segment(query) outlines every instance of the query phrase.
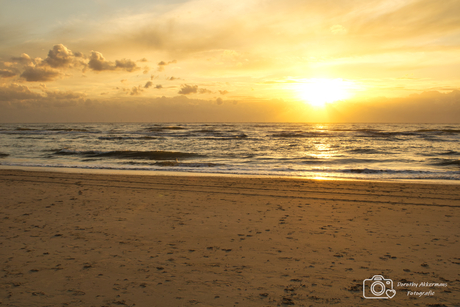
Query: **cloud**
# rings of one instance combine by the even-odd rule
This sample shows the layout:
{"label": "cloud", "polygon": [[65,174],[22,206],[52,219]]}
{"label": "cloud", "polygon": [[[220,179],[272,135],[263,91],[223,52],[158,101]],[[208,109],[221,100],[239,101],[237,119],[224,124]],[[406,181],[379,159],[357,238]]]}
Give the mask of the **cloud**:
{"label": "cloud", "polygon": [[205,88],[198,88],[198,85],[193,85],[183,84],[181,85],[181,89],[178,93],[182,95],[186,95],[195,93],[204,94],[208,94],[213,93],[213,92]]}
{"label": "cloud", "polygon": [[90,59],[88,63],[89,68],[95,71],[115,70],[115,66],[112,62],[107,62],[101,53],[96,51],[92,51],[91,54]]}
{"label": "cloud", "polygon": [[22,53],[21,56],[17,57],[13,57],[10,59],[14,62],[22,64],[27,64],[32,63],[32,60],[28,54]]}
{"label": "cloud", "polygon": [[86,121],[101,122],[128,121],[137,122],[148,121],[171,122],[179,120],[193,122],[219,121],[232,122],[284,122],[288,121],[307,122],[316,122],[320,119],[328,122],[413,122],[424,123],[428,122],[459,123],[460,115],[460,91],[456,90],[444,93],[435,91],[393,99],[382,98],[369,101],[345,101],[328,105],[326,110],[327,116],[320,117],[302,102],[289,102],[278,99],[259,99],[252,97],[241,97],[237,102],[224,100],[220,97],[208,100],[198,99],[191,99],[183,95],[172,97],[142,97],[139,86],[126,90],[127,95],[112,97],[100,101],[86,99],[85,95],[74,92],[53,92],[44,90],[39,93],[34,92],[26,86],[15,84],[10,86],[0,86],[0,122],[29,122]]}
{"label": "cloud", "polygon": [[85,98],[85,95],[81,93],[69,91],[50,91],[46,90],[46,86],[41,85],[41,92],[35,92],[31,90],[26,86],[13,83],[8,86],[0,86],[0,101],[3,105],[20,107],[22,108],[27,107],[37,107],[58,106],[62,106],[68,103],[73,104]]}
{"label": "cloud", "polygon": [[140,69],[136,64],[136,63],[128,59],[123,59],[121,60],[116,60],[115,63],[115,69],[119,68],[123,70],[125,70],[129,72],[132,72]]}
{"label": "cloud", "polygon": [[141,87],[142,86],[137,86],[139,87],[133,87],[131,90],[130,94],[131,96],[135,96],[140,95],[143,90]]}
{"label": "cloud", "polygon": [[29,82],[41,82],[52,81],[56,79],[56,78],[60,76],[60,72],[53,69],[51,69],[47,67],[36,67],[28,66],[23,72],[20,76],[22,78]]}
{"label": "cloud", "polygon": [[178,93],[178,94],[185,95],[191,94],[193,93],[197,93],[198,89],[198,86],[196,85],[192,86],[187,84],[183,84],[182,86],[181,84],[181,89]]}
{"label": "cloud", "polygon": [[[18,57],[12,57],[12,61],[17,64],[23,65],[23,69],[16,66],[17,71],[24,69],[19,76],[29,82],[40,82],[53,81],[61,75],[60,71],[55,69],[70,68],[81,64],[86,65],[83,63],[78,61],[77,58],[84,56],[80,53],[75,54],[69,49],[61,44],[55,45],[48,53],[48,56],[43,60],[39,58],[31,59],[30,56],[25,53]],[[12,72],[8,73],[4,72],[1,77],[5,77],[5,75],[12,76]]]}
{"label": "cloud", "polygon": [[[272,121],[279,117],[279,106],[286,105],[281,101],[260,101],[248,103],[241,102],[237,104],[225,103],[218,105],[215,99],[208,100],[196,99],[190,99],[185,96],[148,98],[134,95],[129,97],[131,103],[127,103],[126,96],[121,97],[105,99],[91,100],[84,98],[67,102],[63,101],[57,101],[44,107],[40,104],[24,104],[18,103],[13,106],[0,103],[0,121],[5,122],[77,122],[119,122],[123,121],[140,122],[171,122],[179,119],[189,122],[221,121],[225,122],[238,121],[256,121],[261,122]],[[265,112],[259,112],[262,107]]]}
{"label": "cloud", "polygon": [[209,90],[204,88],[201,88],[197,91],[201,94],[206,94],[213,93],[213,92]]}
{"label": "cloud", "polygon": [[227,90],[219,90],[219,92],[221,95],[225,95],[229,93]]}
{"label": "cloud", "polygon": [[17,57],[12,57],[10,62],[2,63],[10,69],[0,69],[0,78],[4,78],[13,77],[17,75],[29,82],[43,82],[52,81],[61,76],[69,76],[63,71],[81,66],[85,67],[83,72],[88,68],[95,72],[104,71],[111,71],[120,70],[128,72],[136,71],[140,69],[134,61],[124,58],[115,62],[107,61],[101,53],[93,50],[89,58],[80,52],[74,52],[62,44],[57,44],[49,51],[47,57],[43,60],[39,58],[32,59],[28,54],[24,53]]}
{"label": "cloud", "polygon": [[[144,88],[149,88],[153,86],[153,82],[149,81],[144,85]],[[155,89],[161,89],[164,87],[160,84],[159,84],[155,86]]]}
{"label": "cloud", "polygon": [[136,63],[128,59],[116,60],[115,63],[106,60],[102,54],[102,53],[96,51],[92,51],[91,54],[90,59],[88,63],[88,67],[94,71],[112,71],[117,69],[121,69],[130,72],[141,69],[136,65]]}
{"label": "cloud", "polygon": [[20,100],[23,100],[38,99],[43,97],[38,93],[33,92],[26,86],[14,83],[7,86],[0,86],[0,101],[12,102]]}
{"label": "cloud", "polygon": [[[53,68],[58,68],[71,67],[79,62],[76,61],[76,55],[69,49],[62,44],[59,44],[52,47],[54,48],[49,51],[48,56],[43,62],[43,64],[47,63],[46,64]],[[77,53],[79,58],[83,55],[81,53]]]}
{"label": "cloud", "polygon": [[0,70],[0,78],[9,78],[15,76],[16,74],[15,72],[8,70]]}
{"label": "cloud", "polygon": [[158,66],[157,70],[160,72],[164,71],[165,67],[165,66],[176,63],[178,62],[175,60],[174,60],[167,62],[161,61],[157,64]]}
{"label": "cloud", "polygon": [[80,99],[85,96],[84,95],[80,93],[69,91],[46,91],[45,89],[44,93],[46,94],[46,98],[50,99],[59,100],[66,100],[68,101],[78,99]]}

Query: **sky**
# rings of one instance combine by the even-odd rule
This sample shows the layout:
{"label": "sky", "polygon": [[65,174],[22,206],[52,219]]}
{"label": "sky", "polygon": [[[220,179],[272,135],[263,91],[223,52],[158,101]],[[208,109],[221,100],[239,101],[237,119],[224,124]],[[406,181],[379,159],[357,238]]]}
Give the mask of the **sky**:
{"label": "sky", "polygon": [[35,122],[382,122],[413,123],[460,123],[460,0],[250,0],[130,0],[29,1],[21,0],[0,0],[0,123]]}

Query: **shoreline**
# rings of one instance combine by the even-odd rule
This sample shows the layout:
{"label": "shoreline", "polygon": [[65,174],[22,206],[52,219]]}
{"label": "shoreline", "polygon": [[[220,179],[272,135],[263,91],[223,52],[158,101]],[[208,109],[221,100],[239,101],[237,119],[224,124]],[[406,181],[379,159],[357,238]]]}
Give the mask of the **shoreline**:
{"label": "shoreline", "polygon": [[226,177],[249,178],[272,178],[286,179],[288,178],[300,180],[315,180],[338,181],[380,182],[395,183],[431,184],[440,185],[460,185],[460,180],[453,180],[415,179],[373,179],[351,178],[325,177],[316,176],[318,177],[307,177],[283,175],[254,175],[240,174],[218,173],[195,172],[191,172],[151,170],[97,169],[92,168],[62,167],[23,166],[0,165],[0,170],[16,170],[36,172],[69,173],[119,175],[159,176],[192,177]]}
{"label": "shoreline", "polygon": [[[427,305],[457,306],[460,302],[459,244],[460,236],[460,191],[455,185],[428,185],[382,182],[314,180],[287,178],[262,178],[183,176],[156,176],[24,171],[1,169],[0,174],[0,221],[0,265],[3,273],[0,277],[0,303],[4,306],[223,306],[304,306],[337,304],[341,306],[369,306],[370,301],[362,297],[367,281],[378,274],[392,281],[397,295],[389,300],[400,306]],[[398,286],[398,283],[447,283],[444,289]],[[409,292],[432,291],[433,295],[418,297]]]}

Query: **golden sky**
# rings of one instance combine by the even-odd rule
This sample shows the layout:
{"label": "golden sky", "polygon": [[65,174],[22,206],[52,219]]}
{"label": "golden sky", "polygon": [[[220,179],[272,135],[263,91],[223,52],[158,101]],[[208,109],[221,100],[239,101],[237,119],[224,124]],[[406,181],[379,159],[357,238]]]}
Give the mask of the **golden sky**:
{"label": "golden sky", "polygon": [[454,0],[253,0],[249,1],[205,0],[138,0],[20,1],[0,0],[0,122],[54,122],[153,121],[188,122],[192,121],[379,122],[460,122],[460,0]]}

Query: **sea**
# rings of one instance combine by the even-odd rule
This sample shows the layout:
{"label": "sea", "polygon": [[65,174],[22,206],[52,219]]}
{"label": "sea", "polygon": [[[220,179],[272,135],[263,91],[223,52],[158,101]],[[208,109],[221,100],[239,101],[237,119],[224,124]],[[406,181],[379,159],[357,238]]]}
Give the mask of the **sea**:
{"label": "sea", "polygon": [[312,124],[290,123],[73,123],[69,124],[0,124],[0,167],[34,167],[60,169],[88,169],[92,170],[141,171],[151,174],[169,172],[255,176],[277,176],[332,179],[445,181],[460,183],[460,124]]}

